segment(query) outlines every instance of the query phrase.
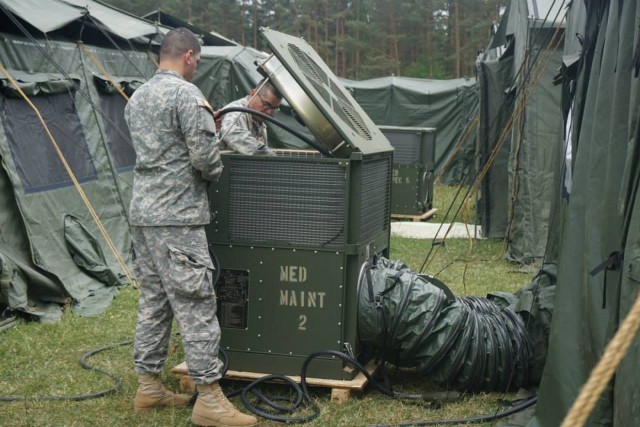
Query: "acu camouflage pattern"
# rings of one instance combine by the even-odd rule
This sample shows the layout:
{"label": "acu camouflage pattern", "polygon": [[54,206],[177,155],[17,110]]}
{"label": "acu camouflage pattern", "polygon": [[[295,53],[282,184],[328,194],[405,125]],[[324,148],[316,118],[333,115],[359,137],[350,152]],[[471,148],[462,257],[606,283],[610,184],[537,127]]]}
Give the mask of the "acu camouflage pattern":
{"label": "acu camouflage pattern", "polygon": [[[267,129],[265,124],[252,119],[251,114],[238,112],[224,114],[221,125],[220,134],[222,138],[221,143],[221,149],[229,149],[235,152],[249,155],[260,154],[275,155],[267,145]],[[227,104],[223,109],[235,107],[247,108],[249,97],[245,97]]]}
{"label": "acu camouflage pattern", "polygon": [[136,91],[127,104],[125,117],[130,130],[136,157],[133,192],[130,208],[134,254],[134,269],[141,286],[134,346],[134,362],[137,373],[153,374],[161,372],[165,364],[173,318],[177,320],[181,333],[186,362],[195,383],[212,383],[220,377],[220,363],[217,358],[220,335],[220,330],[216,316],[216,299],[213,286],[213,268],[203,225],[209,223],[210,219],[206,180],[216,179],[222,171],[213,112],[198,88],[185,80],[176,72],[159,70],[150,80]]}
{"label": "acu camouflage pattern", "polygon": [[174,225],[204,225],[210,222],[206,180],[216,179],[222,171],[213,112],[200,90],[173,71],[159,70],[150,80],[135,91],[126,106],[125,115],[136,155],[132,201],[130,205],[130,224],[143,226]]}
{"label": "acu camouflage pattern", "polygon": [[139,227],[132,226],[132,237],[135,249],[134,270],[140,282],[140,295],[133,354],[135,369],[137,373],[154,374],[162,372],[166,359],[172,324],[175,315],[181,334],[186,362],[191,376],[196,384],[211,383],[220,379],[222,364],[217,358],[220,339],[220,329],[216,315],[216,300],[213,281],[214,268],[208,250],[208,244],[203,226],[184,227],[178,226]]}

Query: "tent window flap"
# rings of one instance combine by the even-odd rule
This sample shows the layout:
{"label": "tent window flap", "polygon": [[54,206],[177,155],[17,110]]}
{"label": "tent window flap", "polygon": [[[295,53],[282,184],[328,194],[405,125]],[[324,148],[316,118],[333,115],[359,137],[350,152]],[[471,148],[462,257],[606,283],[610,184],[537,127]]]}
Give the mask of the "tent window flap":
{"label": "tent window flap", "polygon": [[[72,181],[35,112],[24,100],[10,97],[1,97],[1,116],[4,126],[8,144],[17,172],[22,182],[25,193],[33,193],[72,185]],[[84,136],[71,92],[30,98],[37,107],[71,169],[79,182],[85,182],[97,179],[96,171]]]}

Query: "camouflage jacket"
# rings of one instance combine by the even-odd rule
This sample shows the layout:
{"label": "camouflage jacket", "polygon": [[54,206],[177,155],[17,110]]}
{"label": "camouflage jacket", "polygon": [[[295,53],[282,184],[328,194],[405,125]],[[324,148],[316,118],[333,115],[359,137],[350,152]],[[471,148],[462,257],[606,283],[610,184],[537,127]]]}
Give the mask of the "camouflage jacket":
{"label": "camouflage jacket", "polygon": [[[251,115],[247,113],[235,112],[224,114],[221,125],[220,134],[222,138],[221,143],[221,149],[229,149],[242,154],[273,154],[267,145],[267,129],[265,124],[252,119]],[[230,103],[223,108],[238,107],[247,108],[248,100],[248,96]]]}
{"label": "camouflage jacket", "polygon": [[130,224],[139,226],[202,225],[210,222],[210,215],[206,181],[217,178],[222,170],[213,112],[200,90],[173,71],[158,70],[154,76],[137,90],[130,99],[125,110],[125,118],[129,128],[136,155],[132,200],[130,206]]}

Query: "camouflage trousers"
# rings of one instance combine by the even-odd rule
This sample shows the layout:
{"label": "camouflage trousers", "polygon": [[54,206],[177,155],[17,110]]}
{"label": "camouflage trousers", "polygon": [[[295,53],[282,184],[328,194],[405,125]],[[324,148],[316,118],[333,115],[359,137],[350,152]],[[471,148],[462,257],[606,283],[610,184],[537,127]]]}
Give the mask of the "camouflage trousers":
{"label": "camouflage trousers", "polygon": [[133,226],[132,231],[134,254],[134,271],[140,283],[140,294],[133,354],[135,369],[138,373],[156,374],[162,371],[166,360],[172,324],[174,316],[179,327],[189,374],[197,384],[213,382],[220,378],[222,364],[217,357],[220,338],[220,329],[216,314],[216,298],[213,286],[213,267],[203,226],[165,226],[143,227]]}

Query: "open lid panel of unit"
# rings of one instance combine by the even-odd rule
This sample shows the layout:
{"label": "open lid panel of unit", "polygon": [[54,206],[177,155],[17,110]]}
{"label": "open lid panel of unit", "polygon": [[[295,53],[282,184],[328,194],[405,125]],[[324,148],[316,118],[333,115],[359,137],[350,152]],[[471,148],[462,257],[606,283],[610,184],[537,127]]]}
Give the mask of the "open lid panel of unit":
{"label": "open lid panel of unit", "polygon": [[343,86],[314,50],[304,39],[292,36],[266,28],[260,28],[261,33],[274,55],[259,65],[261,69],[270,79],[318,141],[337,157],[349,158],[354,152],[359,152],[363,155],[392,151],[393,147],[382,133]]}

